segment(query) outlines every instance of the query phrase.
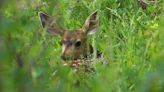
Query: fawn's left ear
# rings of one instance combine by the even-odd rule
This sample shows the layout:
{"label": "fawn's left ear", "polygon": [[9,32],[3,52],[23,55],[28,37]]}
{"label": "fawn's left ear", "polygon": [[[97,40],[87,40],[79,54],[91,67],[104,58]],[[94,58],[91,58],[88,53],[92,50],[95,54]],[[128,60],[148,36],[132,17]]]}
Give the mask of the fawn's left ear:
{"label": "fawn's left ear", "polygon": [[39,12],[39,17],[40,17],[43,28],[45,28],[50,34],[57,35],[61,36],[63,33],[63,31],[57,23],[56,21],[46,14],[42,12]]}
{"label": "fawn's left ear", "polygon": [[83,30],[86,34],[91,35],[89,34],[94,34],[98,29],[99,24],[99,20],[98,15],[96,10],[95,12],[94,12],[87,18],[83,27]]}

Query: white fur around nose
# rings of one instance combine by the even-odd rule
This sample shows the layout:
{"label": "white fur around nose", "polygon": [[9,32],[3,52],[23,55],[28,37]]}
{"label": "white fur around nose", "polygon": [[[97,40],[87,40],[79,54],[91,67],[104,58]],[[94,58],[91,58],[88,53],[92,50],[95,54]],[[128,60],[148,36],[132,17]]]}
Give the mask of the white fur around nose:
{"label": "white fur around nose", "polygon": [[62,54],[64,54],[66,50],[66,46],[64,44],[62,47]]}

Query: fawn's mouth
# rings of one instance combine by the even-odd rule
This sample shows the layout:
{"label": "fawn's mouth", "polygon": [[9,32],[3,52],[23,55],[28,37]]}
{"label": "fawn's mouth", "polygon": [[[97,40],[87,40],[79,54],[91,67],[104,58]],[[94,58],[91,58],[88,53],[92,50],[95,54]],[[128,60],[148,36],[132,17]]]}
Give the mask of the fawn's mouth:
{"label": "fawn's mouth", "polygon": [[71,61],[78,60],[70,57],[64,58],[66,57],[64,57],[61,58],[65,61]]}
{"label": "fawn's mouth", "polygon": [[62,60],[67,61],[74,61],[78,60],[78,58],[72,57],[66,57],[62,55],[62,57],[61,55]]}
{"label": "fawn's mouth", "polygon": [[78,58],[68,57],[61,56],[62,60],[64,60],[67,64],[70,63],[72,67],[73,66],[78,66],[79,64],[79,59]]}

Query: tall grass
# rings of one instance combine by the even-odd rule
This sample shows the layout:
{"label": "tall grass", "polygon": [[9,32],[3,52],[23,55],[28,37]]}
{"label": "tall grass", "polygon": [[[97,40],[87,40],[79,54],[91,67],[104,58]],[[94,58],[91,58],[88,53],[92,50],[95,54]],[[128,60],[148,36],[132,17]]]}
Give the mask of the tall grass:
{"label": "tall grass", "polygon": [[[163,25],[164,21],[162,11],[162,0],[156,0],[148,1],[148,4],[144,10],[139,0],[106,0],[2,0],[0,6],[0,92],[18,92],[16,91],[25,92],[23,91],[31,92],[78,92],[118,92],[162,92],[164,89],[164,64],[163,60],[164,52],[164,38]],[[95,73],[88,73],[81,71],[76,72],[68,66],[64,66],[61,64],[60,53],[61,55],[60,37],[50,36],[42,27],[37,12],[42,11],[54,17],[63,28],[68,29],[76,29],[82,27],[87,16],[97,9],[100,20],[99,30],[94,36],[90,36],[89,41],[96,48],[100,49],[109,63],[109,66],[105,66],[99,63],[94,66],[95,70]]]}

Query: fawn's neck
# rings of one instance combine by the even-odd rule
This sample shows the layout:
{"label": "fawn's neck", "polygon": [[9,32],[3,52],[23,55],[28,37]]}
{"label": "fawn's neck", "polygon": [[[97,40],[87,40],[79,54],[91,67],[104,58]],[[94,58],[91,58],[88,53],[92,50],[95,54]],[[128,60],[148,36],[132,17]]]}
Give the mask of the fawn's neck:
{"label": "fawn's neck", "polygon": [[98,50],[94,50],[93,46],[91,44],[87,44],[86,43],[85,48],[83,55],[83,58],[86,59],[90,59],[94,57],[94,52],[96,52],[96,58],[100,58],[102,54],[103,53]]}

